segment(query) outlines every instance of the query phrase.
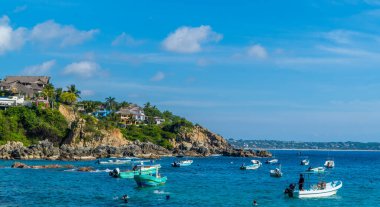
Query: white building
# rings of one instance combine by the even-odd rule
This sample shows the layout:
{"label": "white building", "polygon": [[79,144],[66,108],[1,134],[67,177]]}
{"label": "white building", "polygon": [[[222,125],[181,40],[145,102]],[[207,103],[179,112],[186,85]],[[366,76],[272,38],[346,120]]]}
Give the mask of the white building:
{"label": "white building", "polygon": [[158,117],[154,117],[155,124],[158,125],[159,125],[165,122],[165,119]]}
{"label": "white building", "polygon": [[138,106],[134,105],[131,106],[126,108],[124,108],[120,109],[116,114],[119,114],[122,121],[127,122],[125,123],[141,122],[145,121],[146,117],[142,108]]}
{"label": "white building", "polygon": [[6,107],[15,106],[24,105],[24,103],[25,101],[23,96],[12,96],[8,97],[0,97],[0,106],[2,107]]}

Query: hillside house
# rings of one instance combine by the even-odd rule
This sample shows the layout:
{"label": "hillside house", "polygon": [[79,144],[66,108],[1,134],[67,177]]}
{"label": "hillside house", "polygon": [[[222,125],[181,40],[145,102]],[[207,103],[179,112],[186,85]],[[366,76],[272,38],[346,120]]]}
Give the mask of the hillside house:
{"label": "hillside house", "polygon": [[146,117],[142,108],[136,105],[131,105],[131,106],[123,108],[116,112],[116,114],[119,114],[122,121],[123,122],[127,124],[133,124],[140,123],[144,121],[145,121]]}
{"label": "hillside house", "polygon": [[3,91],[8,91],[15,95],[22,95],[29,98],[34,98],[37,94],[41,93],[43,89],[50,81],[50,77],[46,76],[6,76],[5,79],[0,82],[0,90]]}
{"label": "hillside house", "polygon": [[164,119],[160,117],[154,117],[155,124],[158,125],[159,125],[165,122],[165,119]]}

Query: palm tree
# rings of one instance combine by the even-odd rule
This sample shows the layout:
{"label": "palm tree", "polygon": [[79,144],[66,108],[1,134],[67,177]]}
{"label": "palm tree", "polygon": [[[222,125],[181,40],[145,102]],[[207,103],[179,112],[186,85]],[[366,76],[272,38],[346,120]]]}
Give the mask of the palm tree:
{"label": "palm tree", "polygon": [[55,91],[55,101],[58,102],[60,101],[60,97],[63,92],[63,89],[61,88],[56,88]]}
{"label": "palm tree", "polygon": [[54,99],[55,93],[54,86],[50,83],[46,85],[43,89],[42,93],[45,98],[49,101],[51,109],[52,108],[53,108]]}
{"label": "palm tree", "polygon": [[77,100],[77,98],[75,94],[70,92],[63,92],[60,97],[60,100],[64,103],[71,105],[75,103]]}
{"label": "palm tree", "polygon": [[114,105],[115,105],[115,98],[113,97],[107,97],[106,100],[106,105],[108,105],[108,107],[111,111],[112,110]]}
{"label": "palm tree", "polygon": [[80,97],[81,91],[78,90],[74,84],[70,84],[72,85],[67,86],[67,92],[69,92],[75,94],[76,98],[82,98]]}

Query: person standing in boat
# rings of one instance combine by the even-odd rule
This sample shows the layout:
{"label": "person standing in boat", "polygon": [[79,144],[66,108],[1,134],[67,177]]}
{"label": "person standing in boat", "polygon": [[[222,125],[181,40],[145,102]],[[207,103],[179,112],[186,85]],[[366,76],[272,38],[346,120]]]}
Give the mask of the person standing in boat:
{"label": "person standing in boat", "polygon": [[300,174],[299,183],[298,181],[299,189],[299,190],[303,190],[304,180],[303,174]]}

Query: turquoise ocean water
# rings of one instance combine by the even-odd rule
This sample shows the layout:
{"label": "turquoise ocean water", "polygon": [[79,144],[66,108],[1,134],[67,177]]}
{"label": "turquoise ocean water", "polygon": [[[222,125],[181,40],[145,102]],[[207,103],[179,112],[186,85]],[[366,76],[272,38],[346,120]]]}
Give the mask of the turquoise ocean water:
{"label": "turquoise ocean water", "polygon": [[[303,155],[307,155],[311,161],[310,166],[322,166],[328,156],[334,158],[336,166],[324,180],[343,180],[343,187],[335,197],[312,199],[290,199],[285,197],[282,192],[290,182],[297,182],[299,174],[308,167],[298,165],[301,159],[297,156],[298,151],[274,151],[276,156],[281,162],[284,175],[282,178],[271,178],[268,171],[276,166],[263,164],[258,170],[239,171],[239,166],[244,162],[248,164],[251,158],[212,157],[206,158],[191,158],[195,161],[192,166],[180,168],[174,168],[169,165],[174,158],[165,158],[155,162],[162,165],[161,174],[168,177],[168,181],[164,186],[142,189],[138,189],[133,179],[119,179],[111,178],[107,172],[70,172],[59,169],[22,169],[0,168],[0,206],[175,206],[252,206],[253,199],[257,200],[260,206],[365,206],[369,207],[380,206],[380,152],[362,152],[336,151],[332,152],[320,151],[302,151]],[[103,170],[108,167],[96,165],[94,161],[78,162],[48,161],[22,161],[28,164],[72,164],[76,166],[92,166],[97,169]],[[123,203],[120,198],[125,193],[130,197],[128,204]],[[9,166],[15,161],[0,161],[0,166]],[[169,194],[170,200],[164,199]],[[114,167],[108,166],[109,170]]]}

